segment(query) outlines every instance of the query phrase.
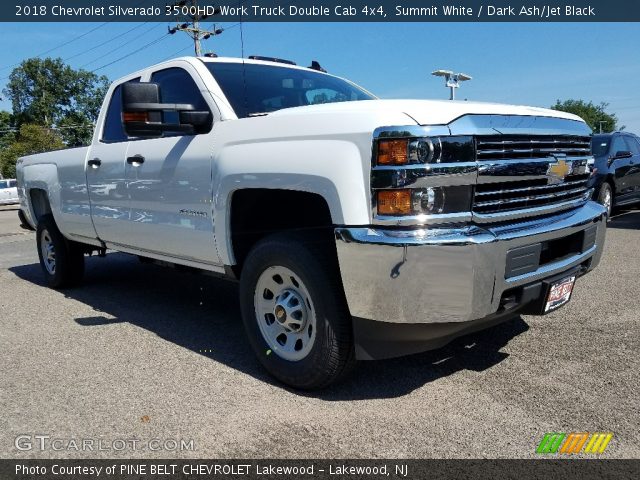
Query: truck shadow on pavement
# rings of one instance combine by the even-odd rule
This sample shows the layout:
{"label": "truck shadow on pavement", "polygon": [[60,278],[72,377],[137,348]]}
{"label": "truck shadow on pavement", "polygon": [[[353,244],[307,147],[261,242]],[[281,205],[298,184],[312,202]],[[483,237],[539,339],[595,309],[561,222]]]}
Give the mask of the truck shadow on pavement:
{"label": "truck shadow on pavement", "polygon": [[[182,272],[174,269],[139,263],[135,257],[114,252],[105,259],[87,258],[84,286],[62,292],[68,298],[84,303],[95,310],[95,315],[73,319],[78,325],[91,328],[122,322],[127,322],[152,332],[166,340],[254,377],[259,380],[286,389],[266,373],[255,357],[246,339],[240,316],[236,284],[208,276]],[[428,383],[461,371],[483,371],[501,362],[509,354],[499,351],[512,339],[529,329],[520,316],[490,329],[463,337],[440,349],[407,357],[382,361],[359,362],[354,371],[348,378],[324,391],[303,394],[328,401],[357,400],[401,397]],[[44,285],[39,263],[9,268],[19,278],[39,285]]]}

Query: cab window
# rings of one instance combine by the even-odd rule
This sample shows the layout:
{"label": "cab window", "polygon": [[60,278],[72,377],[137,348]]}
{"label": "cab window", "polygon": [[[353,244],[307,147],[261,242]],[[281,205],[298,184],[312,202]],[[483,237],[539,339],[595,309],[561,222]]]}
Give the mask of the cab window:
{"label": "cab window", "polygon": [[613,138],[613,139],[611,147],[610,152],[611,155],[615,155],[619,152],[624,151],[628,151],[628,147],[623,137],[621,136],[617,136]]}
{"label": "cab window", "polygon": [[[192,77],[186,70],[176,67],[155,71],[149,81],[159,84],[161,98],[160,99],[161,103],[190,104],[194,106],[196,111],[211,111],[198,86]],[[171,124],[179,124],[179,112],[163,112],[163,122]],[[183,132],[173,131],[165,131],[163,136],[183,135]]]}
{"label": "cab window", "polygon": [[633,137],[630,136],[626,136],[625,139],[628,146],[628,150],[630,151],[635,155],[640,155],[640,145],[637,140]]}
{"label": "cab window", "polygon": [[[121,85],[118,85],[113,91],[106,115],[101,140],[106,143],[113,143],[127,141],[129,137],[125,134],[122,118],[122,104]],[[131,82],[140,82],[140,77],[128,81]]]}

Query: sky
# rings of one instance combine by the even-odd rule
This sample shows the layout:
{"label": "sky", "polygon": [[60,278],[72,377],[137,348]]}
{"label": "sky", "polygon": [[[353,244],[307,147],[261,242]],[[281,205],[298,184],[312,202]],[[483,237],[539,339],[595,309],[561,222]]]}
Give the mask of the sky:
{"label": "sky", "polygon": [[[558,99],[577,99],[610,103],[608,111],[616,114],[627,130],[640,134],[640,23],[392,23],[253,23],[216,25],[226,29],[222,34],[203,42],[204,51],[212,51],[222,56],[261,55],[290,59],[301,65],[310,65],[311,60],[318,60],[329,72],[352,80],[382,98],[449,98],[442,79],[429,75],[435,69],[446,69],[467,73],[474,78],[459,89],[457,98],[462,99],[549,107]],[[3,23],[3,47],[0,51],[0,88],[4,88],[12,68],[24,59],[35,56],[59,57],[75,68],[94,69],[113,80],[128,73],[166,59],[193,53],[192,41],[183,32],[167,35],[167,23]],[[0,108],[10,110],[11,106],[3,94]]]}

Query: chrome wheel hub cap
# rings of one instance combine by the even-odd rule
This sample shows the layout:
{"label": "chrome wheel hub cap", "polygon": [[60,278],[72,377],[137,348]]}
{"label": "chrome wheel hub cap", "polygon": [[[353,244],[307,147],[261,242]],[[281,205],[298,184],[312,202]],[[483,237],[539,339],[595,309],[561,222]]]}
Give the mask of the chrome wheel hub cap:
{"label": "chrome wheel hub cap", "polygon": [[41,234],[41,251],[44,265],[46,269],[49,274],[54,275],[56,268],[56,258],[55,251],[52,238],[48,230],[44,229]]}
{"label": "chrome wheel hub cap", "polygon": [[603,201],[603,205],[607,210],[608,213],[610,213],[611,207],[611,194],[608,190],[605,194]]}
{"label": "chrome wheel hub cap", "polygon": [[261,332],[270,349],[269,354],[274,353],[282,358],[292,361],[299,361],[306,357],[312,349],[316,334],[316,317],[312,302],[307,289],[298,275],[285,267],[275,266],[265,270],[258,279],[254,299],[255,315]]}

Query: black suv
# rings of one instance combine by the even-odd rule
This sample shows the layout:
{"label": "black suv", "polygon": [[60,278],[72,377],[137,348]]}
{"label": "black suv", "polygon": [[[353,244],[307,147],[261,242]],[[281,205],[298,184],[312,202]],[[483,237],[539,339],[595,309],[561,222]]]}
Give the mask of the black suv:
{"label": "black suv", "polygon": [[613,207],[640,202],[640,138],[633,134],[625,132],[615,132],[606,134],[597,134],[592,137],[592,151],[595,158],[594,173],[591,185],[595,188],[594,199],[607,208],[610,217]]}

